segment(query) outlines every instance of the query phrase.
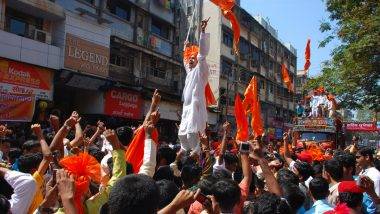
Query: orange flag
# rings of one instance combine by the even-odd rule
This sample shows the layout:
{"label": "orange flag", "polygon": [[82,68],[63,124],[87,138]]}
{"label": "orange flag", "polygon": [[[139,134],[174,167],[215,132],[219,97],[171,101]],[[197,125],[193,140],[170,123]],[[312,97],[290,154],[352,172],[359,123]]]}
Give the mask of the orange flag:
{"label": "orange flag", "polygon": [[[134,173],[138,173],[141,166],[143,162],[144,148],[145,135],[145,131],[143,126],[141,126],[136,130],[135,135],[127,150],[125,154],[126,160],[127,161],[132,165],[133,171]],[[158,144],[158,132],[155,128],[152,134],[152,138],[155,143]]]}
{"label": "orange flag", "polygon": [[258,93],[257,78],[254,76],[247,87],[245,93],[245,98],[243,102],[243,108],[248,110],[251,114],[252,119],[251,120],[251,128],[253,129],[255,137],[260,136],[264,133],[263,123],[261,117],[261,110],[259,97]]}
{"label": "orange flag", "polygon": [[248,123],[246,114],[239,94],[236,94],[235,101],[235,116],[237,127],[237,129],[236,140],[243,141],[247,141],[248,137]]}
{"label": "orange flag", "polygon": [[307,43],[305,50],[305,59],[304,70],[305,74],[306,74],[311,64],[310,61],[310,55],[311,57],[310,48],[310,38],[309,40],[308,38]]}
{"label": "orange flag", "polygon": [[285,64],[282,64],[282,74],[283,80],[287,87],[289,91],[292,91],[293,85],[291,78],[289,75],[289,72],[286,67]]}
{"label": "orange flag", "polygon": [[232,28],[233,33],[234,31],[233,47],[235,54],[239,55],[238,54],[239,48],[238,43],[239,45],[240,33],[240,27],[237,19],[235,15],[232,10],[235,5],[235,0],[211,0],[211,2],[212,2],[220,8],[224,17],[230,21]]}
{"label": "orange flag", "polygon": [[212,91],[209,83],[208,82],[205,88],[205,89],[206,105],[209,106],[216,105],[216,100]]}

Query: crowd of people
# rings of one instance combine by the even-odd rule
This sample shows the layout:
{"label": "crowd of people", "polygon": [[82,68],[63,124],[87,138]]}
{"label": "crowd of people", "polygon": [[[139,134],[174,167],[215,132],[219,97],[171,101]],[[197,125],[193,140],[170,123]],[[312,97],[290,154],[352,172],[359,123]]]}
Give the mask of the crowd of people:
{"label": "crowd of people", "polygon": [[[281,145],[263,141],[261,137],[251,137],[248,142],[234,142],[229,122],[223,123],[223,135],[218,143],[211,143],[206,134],[199,133],[199,153],[186,152],[178,145],[160,144],[155,133],[155,128],[160,116],[158,109],[160,97],[157,91],[153,95],[151,107],[142,125],[136,131],[127,126],[119,127],[114,130],[107,129],[105,124],[100,121],[96,124],[96,129],[90,129],[82,123],[81,117],[76,111],[65,121],[54,115],[50,115],[50,123],[44,125],[34,124],[24,133],[32,132],[30,139],[14,138],[18,135],[4,124],[0,126],[1,143],[0,192],[0,213],[26,214],[37,213],[116,213],[213,213],[251,213],[258,214],[287,213],[380,213],[380,175],[378,161],[372,149],[366,147],[360,148],[355,141],[346,151],[336,150],[325,151],[314,142],[298,144],[291,139],[291,132],[285,133]],[[127,161],[126,153],[135,140],[138,130],[144,130],[143,146],[144,150],[140,166]]]}

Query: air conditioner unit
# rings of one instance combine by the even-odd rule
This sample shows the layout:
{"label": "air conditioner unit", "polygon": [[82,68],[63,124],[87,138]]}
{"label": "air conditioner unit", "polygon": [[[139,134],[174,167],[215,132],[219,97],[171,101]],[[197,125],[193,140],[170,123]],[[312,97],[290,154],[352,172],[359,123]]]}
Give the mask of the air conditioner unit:
{"label": "air conditioner unit", "polygon": [[51,36],[49,32],[48,34],[48,32],[37,29],[35,29],[34,32],[34,40],[36,40],[44,43],[51,44]]}

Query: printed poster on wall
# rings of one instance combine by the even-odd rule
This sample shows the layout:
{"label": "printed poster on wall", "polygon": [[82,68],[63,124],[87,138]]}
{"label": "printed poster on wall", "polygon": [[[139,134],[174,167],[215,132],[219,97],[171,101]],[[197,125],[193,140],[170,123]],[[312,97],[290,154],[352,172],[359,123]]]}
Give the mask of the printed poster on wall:
{"label": "printed poster on wall", "polygon": [[0,92],[0,121],[10,121],[25,122],[29,122],[32,120],[35,106],[35,96],[31,94],[17,94],[2,92]]}
{"label": "printed poster on wall", "polygon": [[34,94],[38,99],[53,100],[53,73],[51,69],[44,68],[10,60],[2,59],[0,57],[0,91],[5,92],[17,94]]}
{"label": "printed poster on wall", "polygon": [[104,114],[111,116],[120,117],[131,119],[142,119],[143,100],[139,92],[132,91],[123,89],[113,89],[106,92],[105,95]]}
{"label": "printed poster on wall", "polygon": [[219,84],[220,68],[219,64],[213,63],[209,63],[209,76],[208,80],[212,91],[216,101],[218,106],[219,94]]}

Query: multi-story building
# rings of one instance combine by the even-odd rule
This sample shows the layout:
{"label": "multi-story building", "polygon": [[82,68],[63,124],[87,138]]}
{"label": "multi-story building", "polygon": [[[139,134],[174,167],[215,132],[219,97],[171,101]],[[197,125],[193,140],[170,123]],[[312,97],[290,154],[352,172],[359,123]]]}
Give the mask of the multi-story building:
{"label": "multi-story building", "polygon": [[307,76],[303,70],[301,70],[297,71],[297,72],[295,88],[296,97],[296,101],[301,101],[306,94],[308,93],[304,88],[305,85],[308,79]]}
{"label": "multi-story building", "polygon": [[210,68],[210,77],[209,81],[215,95],[219,102],[219,122],[226,119],[234,123],[234,99],[236,92],[242,95],[252,76],[257,76],[258,80],[262,117],[265,127],[269,134],[270,138],[281,138],[284,127],[286,129],[290,124],[295,108],[294,93],[288,90],[283,82],[281,74],[281,65],[285,64],[293,81],[295,78],[297,56],[296,51],[290,44],[283,44],[279,39],[277,35],[277,31],[265,20],[261,17],[254,17],[238,5],[234,7],[235,13],[239,21],[241,30],[240,45],[240,57],[235,56],[232,49],[233,43],[233,33],[231,29],[229,21],[222,16],[219,8],[209,1],[204,1],[202,11],[204,17],[211,17],[207,29],[210,34],[210,53],[207,58]]}
{"label": "multi-story building", "polygon": [[[0,69],[2,74],[0,84],[1,91],[12,93],[29,93],[37,95],[37,112],[44,109],[39,109],[39,102],[47,102],[48,110],[57,109],[66,116],[73,110],[77,110],[93,121],[107,118],[109,124],[117,125],[126,123],[139,124],[148,110],[152,92],[156,87],[162,94],[160,126],[165,126],[160,135],[175,137],[172,133],[181,110],[181,101],[182,85],[184,77],[182,72],[175,21],[174,1],[166,0],[24,0],[0,0]],[[32,77],[34,81],[30,81],[26,77]]]}

